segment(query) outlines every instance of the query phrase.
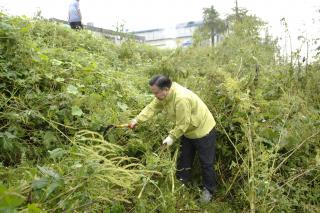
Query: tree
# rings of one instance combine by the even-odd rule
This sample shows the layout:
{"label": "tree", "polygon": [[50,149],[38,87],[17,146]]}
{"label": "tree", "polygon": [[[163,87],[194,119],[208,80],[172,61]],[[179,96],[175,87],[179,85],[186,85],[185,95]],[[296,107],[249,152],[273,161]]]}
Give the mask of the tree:
{"label": "tree", "polygon": [[204,26],[204,30],[207,30],[210,34],[211,42],[212,46],[215,46],[215,39],[216,35],[220,34],[224,32],[226,28],[226,26],[225,22],[221,19],[220,20],[219,14],[214,8],[212,5],[210,8],[204,8],[203,11]]}

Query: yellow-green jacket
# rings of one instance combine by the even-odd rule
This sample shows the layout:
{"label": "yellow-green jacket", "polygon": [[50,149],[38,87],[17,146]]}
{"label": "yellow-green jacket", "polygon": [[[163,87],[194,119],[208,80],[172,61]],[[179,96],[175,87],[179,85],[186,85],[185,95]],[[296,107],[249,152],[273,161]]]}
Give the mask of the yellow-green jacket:
{"label": "yellow-green jacket", "polygon": [[193,139],[201,138],[209,133],[216,124],[216,123],[211,113],[207,107],[201,99],[194,93],[186,88],[182,86],[177,83],[173,82],[168,94],[165,99],[160,101],[156,98],[148,105],[144,108],[136,118],[140,122],[146,121],[152,117],[156,113],[163,111],[167,114],[168,119],[175,121],[175,127],[168,134],[175,140],[179,138],[183,135],[188,138]]}

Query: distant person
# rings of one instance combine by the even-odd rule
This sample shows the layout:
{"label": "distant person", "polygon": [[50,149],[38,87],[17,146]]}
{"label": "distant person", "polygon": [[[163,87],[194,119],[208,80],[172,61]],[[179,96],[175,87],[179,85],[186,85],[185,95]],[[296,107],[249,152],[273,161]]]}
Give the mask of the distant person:
{"label": "distant person", "polygon": [[79,5],[79,0],[72,0],[72,1],[69,6],[68,21],[72,29],[83,29],[82,22],[81,24],[82,18],[82,17]]}
{"label": "distant person", "polygon": [[201,197],[201,201],[206,203],[210,201],[216,188],[216,177],[214,169],[216,132],[214,126],[215,128],[216,123],[211,113],[203,101],[193,92],[175,82],[172,82],[168,77],[161,75],[155,75],[149,82],[150,89],[155,97],[153,101],[142,110],[138,116],[129,123],[129,128],[134,129],[138,122],[143,122],[148,120],[161,111],[165,111],[168,119],[174,121],[175,121],[175,127],[170,131],[168,136],[163,140],[163,144],[167,146],[172,145],[174,141],[181,137],[180,152],[177,168],[177,178],[183,183],[187,183],[190,181],[191,173],[191,169],[196,152],[198,153],[202,170],[203,192]]}

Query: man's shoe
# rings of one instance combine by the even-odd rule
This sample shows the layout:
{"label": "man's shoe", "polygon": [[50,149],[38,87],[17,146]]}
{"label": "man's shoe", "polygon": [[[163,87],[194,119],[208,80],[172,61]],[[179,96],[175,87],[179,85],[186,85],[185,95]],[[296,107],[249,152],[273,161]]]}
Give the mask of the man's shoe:
{"label": "man's shoe", "polygon": [[212,198],[212,194],[208,189],[204,188],[204,191],[203,189],[201,197],[200,199],[201,203],[208,203],[210,202]]}

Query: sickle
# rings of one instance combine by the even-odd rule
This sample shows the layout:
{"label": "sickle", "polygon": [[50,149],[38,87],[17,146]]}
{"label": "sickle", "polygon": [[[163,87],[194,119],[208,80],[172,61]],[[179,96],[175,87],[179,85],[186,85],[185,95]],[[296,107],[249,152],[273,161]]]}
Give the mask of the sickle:
{"label": "sickle", "polygon": [[110,130],[114,128],[123,128],[128,127],[128,124],[124,124],[116,125],[113,124],[109,125],[105,127],[101,127],[100,130],[101,131],[103,131],[103,136],[105,137]]}

